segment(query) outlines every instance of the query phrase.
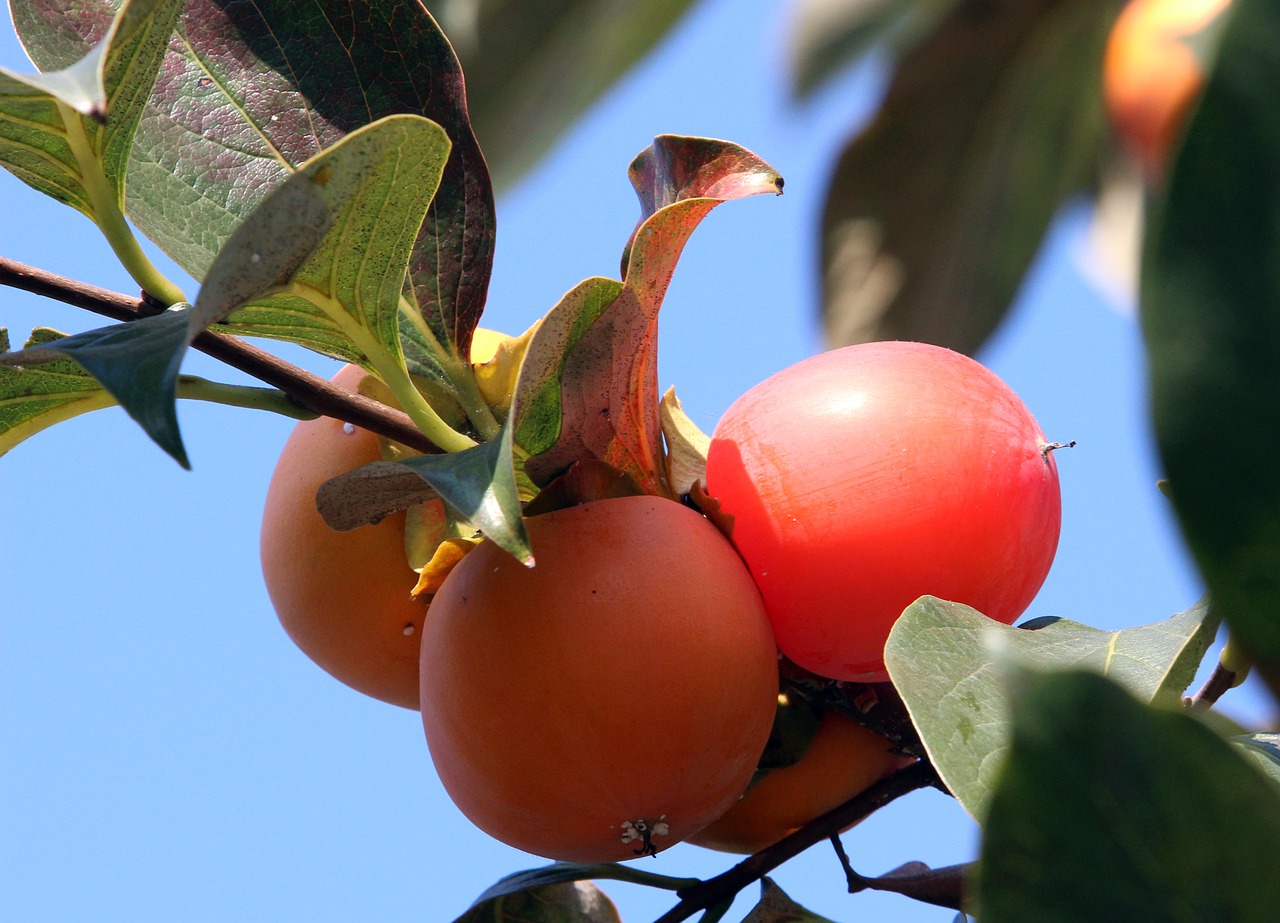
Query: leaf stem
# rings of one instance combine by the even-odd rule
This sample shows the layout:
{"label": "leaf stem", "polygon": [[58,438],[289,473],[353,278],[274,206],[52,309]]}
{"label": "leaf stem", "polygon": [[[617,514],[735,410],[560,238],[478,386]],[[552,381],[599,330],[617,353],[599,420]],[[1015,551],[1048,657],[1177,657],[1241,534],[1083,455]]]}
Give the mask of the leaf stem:
{"label": "leaf stem", "polygon": [[[283,391],[306,410],[351,423],[425,453],[437,453],[442,451],[424,435],[404,413],[374,400],[338,387],[323,378],[285,361],[238,338],[205,330],[194,339],[193,347]],[[75,280],[0,256],[0,284],[37,294],[117,320],[128,321],[158,313],[159,308],[145,301]]]}
{"label": "leaf stem", "polygon": [[715,907],[811,846],[828,839],[887,804],[913,791],[935,785],[938,779],[935,768],[926,761],[921,760],[891,774],[848,801],[814,820],[776,843],[747,858],[724,873],[677,892],[680,898],[678,903],[654,923],[679,923],[703,909]]}
{"label": "leaf stem", "polygon": [[187,301],[185,294],[154,265],[143,250],[124,216],[116,193],[102,170],[102,163],[84,129],[83,115],[59,101],[58,109],[66,130],[66,140],[76,158],[80,171],[80,177],[90,202],[94,220],[121,264],[145,292],[167,307]]}
{"label": "leaf stem", "polygon": [[181,375],[178,380],[177,395],[180,399],[196,400],[249,409],[268,411],[298,420],[316,419],[320,415],[303,407],[284,392],[278,389],[236,385],[214,381],[197,376]]}

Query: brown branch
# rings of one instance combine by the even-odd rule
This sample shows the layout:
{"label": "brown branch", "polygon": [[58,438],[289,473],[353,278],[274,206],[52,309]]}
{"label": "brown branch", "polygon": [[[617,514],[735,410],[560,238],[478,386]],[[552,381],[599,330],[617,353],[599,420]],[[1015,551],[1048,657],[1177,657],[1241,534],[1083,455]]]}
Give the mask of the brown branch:
{"label": "brown branch", "polygon": [[779,866],[815,844],[836,836],[843,830],[905,794],[937,784],[938,777],[932,765],[921,760],[886,777],[845,803],[817,818],[776,843],[753,855],[719,875],[678,891],[679,902],[654,923],[677,923],[704,909],[718,905]]}
{"label": "brown branch", "polygon": [[1219,663],[1199,691],[1193,696],[1186,700],[1188,706],[1195,708],[1208,708],[1215,704],[1222,695],[1237,684],[1240,675]]}
{"label": "brown branch", "polygon": [[[433,453],[440,451],[418,429],[404,413],[365,396],[339,388],[323,378],[285,361],[236,337],[206,330],[195,337],[192,346],[282,391],[302,407],[318,414],[343,420],[422,452]],[[146,301],[75,280],[0,256],[0,284],[20,289],[121,321],[130,321],[157,313],[161,309]]]}

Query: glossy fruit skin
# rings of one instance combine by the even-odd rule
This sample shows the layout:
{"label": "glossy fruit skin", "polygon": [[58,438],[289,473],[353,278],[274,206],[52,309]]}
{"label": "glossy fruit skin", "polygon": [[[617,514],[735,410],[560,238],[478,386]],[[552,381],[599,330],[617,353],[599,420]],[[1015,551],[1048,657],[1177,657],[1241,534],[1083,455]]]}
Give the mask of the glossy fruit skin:
{"label": "glossy fruit skin", "polygon": [[852,346],[813,356],[775,375],[748,391],[731,406],[713,432],[707,463],[707,491],[733,519],[730,535],[760,588],[781,651],[798,665],[823,677],[870,682],[886,680],[882,649],[891,627],[906,606],[926,594],[969,605],[1002,622],[1011,623],[1027,608],[1049,571],[1059,536],[1061,505],[1056,464],[1033,417],[1016,394],[995,375],[967,356],[923,343],[884,342]]}
{"label": "glossy fruit skin", "polygon": [[[264,578],[275,612],[288,635],[309,658],[346,685],[382,701],[416,710],[418,706],[418,652],[426,604],[410,597],[418,576],[409,566],[405,550],[405,513],[392,514],[379,523],[340,533],[327,527],[316,508],[316,491],[325,481],[382,458],[376,435],[327,416],[297,424],[286,442],[268,488],[260,537],[260,554]],[[491,357],[506,335],[482,328],[475,330],[470,354],[475,362]],[[368,372],[348,364],[332,378],[334,384],[354,392]]]}
{"label": "glossy fruit skin", "polygon": [[1205,70],[1186,40],[1207,26],[1229,4],[1229,0],[1133,0],[1123,9],[1109,36],[1104,59],[1104,96],[1110,119],[1123,140],[1137,156],[1147,176],[1157,180],[1162,175],[1172,147],[1185,126],[1188,113],[1205,82]]}
{"label": "glossy fruit skin", "polygon": [[733,549],[710,523],[691,509],[665,499],[640,496],[599,500],[528,519],[536,566],[528,569],[486,541],[454,568],[433,600],[422,643],[421,702],[426,739],[439,777],[455,803],[472,822],[499,840],[540,856],[563,861],[604,862],[636,858],[646,846],[624,824],[648,823],[653,849],[665,849],[719,817],[745,791],[771,730],[778,687],[776,649],[758,592]]}
{"label": "glossy fruit skin", "polygon": [[[382,458],[376,435],[327,416],[297,424],[285,444],[268,488],[260,540],[262,572],[278,618],[291,639],[312,660],[340,681],[374,698],[415,710],[418,706],[418,649],[426,606],[409,596],[418,578],[407,562],[404,543],[405,513],[395,513],[375,525],[344,532],[332,531],[316,511],[315,492],[325,481]],[[335,384],[353,392],[367,372],[348,364],[332,379]]]}
{"label": "glossy fruit skin", "polygon": [[890,741],[833,710],[824,713],[816,735],[802,758],[794,765],[771,772],[745,794],[726,814],[690,838],[690,843],[723,852],[751,854],[771,845],[818,816],[841,805],[893,771],[911,763],[911,759],[892,753]]}

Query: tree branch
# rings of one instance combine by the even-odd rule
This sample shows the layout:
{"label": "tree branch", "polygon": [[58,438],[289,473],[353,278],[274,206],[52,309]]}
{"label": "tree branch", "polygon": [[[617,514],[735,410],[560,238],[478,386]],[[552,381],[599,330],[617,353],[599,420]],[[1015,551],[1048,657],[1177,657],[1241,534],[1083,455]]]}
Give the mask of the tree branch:
{"label": "tree branch", "polygon": [[932,764],[920,760],[886,777],[845,803],[817,818],[776,843],[749,857],[720,875],[678,891],[679,902],[654,923],[677,923],[704,909],[718,905],[814,844],[827,840],[882,807],[910,792],[937,784],[938,777]]}
{"label": "tree branch", "polygon": [[[191,344],[199,350],[284,392],[300,406],[315,413],[343,420],[422,452],[435,453],[440,451],[412,423],[406,414],[365,396],[339,388],[323,378],[285,361],[236,337],[205,330]],[[129,321],[157,313],[160,309],[149,302],[78,281],[0,256],[0,284],[20,289],[121,321]]]}
{"label": "tree branch", "polygon": [[868,889],[897,893],[924,902],[956,910],[962,910],[964,886],[971,865],[963,864],[934,869],[921,862],[909,862],[879,877],[866,877],[856,872],[852,867],[839,836],[835,835],[831,840],[845,874],[849,893],[853,894]]}

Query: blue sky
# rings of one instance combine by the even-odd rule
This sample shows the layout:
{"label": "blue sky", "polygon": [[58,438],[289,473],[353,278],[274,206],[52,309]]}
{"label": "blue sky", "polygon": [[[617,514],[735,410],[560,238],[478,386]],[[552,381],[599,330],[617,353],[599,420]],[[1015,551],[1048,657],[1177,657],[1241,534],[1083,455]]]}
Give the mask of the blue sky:
{"label": "blue sky", "polygon": [[[17,921],[449,921],[498,876],[543,862],[500,845],[469,825],[447,800],[432,771],[417,714],[365,698],[332,680],[292,647],[270,610],[257,561],[257,536],[265,487],[291,421],[223,407],[188,404],[179,412],[194,470],[184,473],[116,409],[93,414],[41,434],[0,460],[4,510],[0,538],[0,918]],[[659,132],[730,138],[768,159],[787,179],[786,196],[725,203],[699,228],[680,263],[663,315],[660,376],[707,431],[733,399],[758,381],[822,347],[816,312],[816,218],[837,146],[873,108],[879,85],[875,63],[843,78],[808,106],[792,105],[784,89],[782,8],[764,0],[708,0],[645,62],[586,116],[537,171],[500,201],[496,268],[485,325],[514,332],[527,326],[582,277],[613,274],[638,210],[625,175],[628,162]],[[1023,289],[1016,310],[979,357],[1018,390],[1051,439],[1080,443],[1059,457],[1064,503],[1064,530],[1055,567],[1029,614],[1066,616],[1106,629],[1155,621],[1191,605],[1200,593],[1159,494],[1145,418],[1141,345],[1130,310],[1100,295],[1080,274],[1077,258],[1088,213],[1082,206],[1063,214]],[[133,289],[87,220],[0,175],[0,254],[122,291]],[[844,837],[856,869],[873,875],[912,859],[944,865],[974,856],[977,830],[951,799],[930,791],[909,797],[870,819]],[[832,851],[817,847],[774,876],[795,899],[832,918],[948,922],[952,913],[884,895],[847,895]],[[0,289],[0,321],[19,342],[35,324],[73,331],[99,324],[81,311]],[[705,876],[729,867],[732,858],[682,845],[643,863],[650,870]],[[653,919],[672,902],[667,894],[608,884],[626,921]],[[0,32],[0,66],[27,69],[8,27]],[[1247,689],[1228,698],[1228,711],[1257,716],[1263,699]],[[299,350],[271,347],[311,369],[331,375],[337,364]],[[186,370],[240,380],[195,355]]]}

